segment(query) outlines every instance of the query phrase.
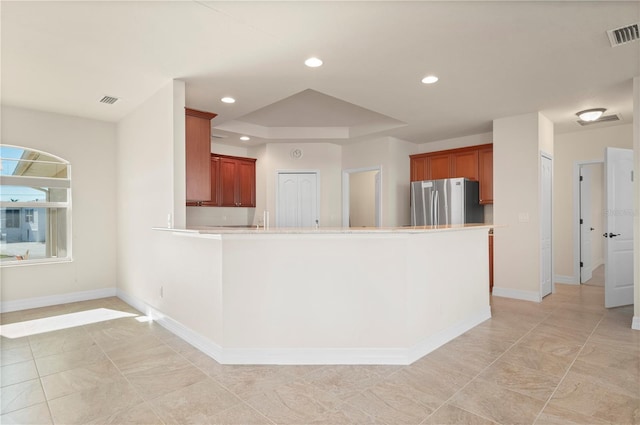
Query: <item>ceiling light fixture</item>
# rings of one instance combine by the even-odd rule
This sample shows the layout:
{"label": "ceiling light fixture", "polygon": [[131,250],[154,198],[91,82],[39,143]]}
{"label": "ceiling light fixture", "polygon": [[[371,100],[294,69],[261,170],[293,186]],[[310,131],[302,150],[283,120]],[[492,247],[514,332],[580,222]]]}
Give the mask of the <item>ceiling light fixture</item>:
{"label": "ceiling light fixture", "polygon": [[230,97],[225,97],[221,98],[221,101],[225,103],[232,104],[230,103],[235,103],[236,100],[234,98]]}
{"label": "ceiling light fixture", "polygon": [[246,136],[242,136],[241,135],[240,140],[245,141],[251,140],[250,139],[250,137]]}
{"label": "ceiling light fixture", "polygon": [[438,81],[438,77],[433,75],[428,75],[430,76],[427,76],[422,79],[422,83],[427,84],[432,84]]}
{"label": "ceiling light fixture", "polygon": [[583,121],[588,121],[586,122],[594,121],[598,120],[603,114],[606,110],[605,108],[594,108],[592,109],[584,110],[577,113],[575,114]]}
{"label": "ceiling light fixture", "polygon": [[316,57],[312,57],[306,60],[305,61],[305,65],[313,68],[322,66],[323,62],[322,60]]}

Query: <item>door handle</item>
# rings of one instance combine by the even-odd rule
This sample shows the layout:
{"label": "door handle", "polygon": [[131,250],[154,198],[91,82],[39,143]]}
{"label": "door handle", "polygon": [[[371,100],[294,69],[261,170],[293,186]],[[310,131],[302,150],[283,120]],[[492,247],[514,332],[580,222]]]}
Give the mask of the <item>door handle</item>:
{"label": "door handle", "polygon": [[590,230],[591,231],[595,230],[595,228],[591,227]]}
{"label": "door handle", "polygon": [[604,233],[603,235],[606,239],[607,237],[611,238],[615,237],[620,235],[621,234],[608,233]]}

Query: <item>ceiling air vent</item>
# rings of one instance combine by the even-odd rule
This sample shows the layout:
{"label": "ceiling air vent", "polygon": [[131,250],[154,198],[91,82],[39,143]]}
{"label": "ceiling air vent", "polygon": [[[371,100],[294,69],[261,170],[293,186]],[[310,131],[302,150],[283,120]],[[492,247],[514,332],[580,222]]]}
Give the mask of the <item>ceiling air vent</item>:
{"label": "ceiling air vent", "polygon": [[607,32],[612,48],[620,45],[629,43],[636,40],[640,39],[640,33],[639,26],[640,24],[636,23],[615,29],[609,30]]}
{"label": "ceiling air vent", "polygon": [[218,139],[225,139],[229,137],[227,135],[217,134],[212,133],[211,136],[211,138]]}
{"label": "ceiling air vent", "polygon": [[582,126],[587,126],[589,125],[596,124],[604,122],[611,122],[620,121],[621,119],[620,115],[618,114],[613,114],[615,115],[611,115],[603,116],[597,120],[593,121],[589,121],[577,120],[577,123],[581,125]]}
{"label": "ceiling air vent", "polygon": [[119,99],[119,98],[105,95],[104,97],[98,102],[108,104],[112,104],[116,103]]}

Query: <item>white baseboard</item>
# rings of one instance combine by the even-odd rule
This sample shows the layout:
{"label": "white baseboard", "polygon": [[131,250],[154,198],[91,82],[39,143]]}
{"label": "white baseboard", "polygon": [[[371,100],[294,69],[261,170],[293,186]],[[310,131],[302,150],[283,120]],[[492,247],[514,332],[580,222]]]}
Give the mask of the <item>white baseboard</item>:
{"label": "white baseboard", "polygon": [[130,305],[140,311],[177,336],[189,343],[221,364],[309,365],[408,365],[491,317],[490,306],[475,316],[437,333],[411,348],[330,348],[280,349],[224,348],[213,341],[197,333],[142,301],[118,289],[117,296]]}
{"label": "white baseboard", "polygon": [[557,283],[566,284],[579,285],[579,278],[575,276],[561,275],[554,275],[554,282]]}
{"label": "white baseboard", "polygon": [[634,316],[633,318],[632,325],[632,329],[636,330],[640,330],[640,316]]}
{"label": "white baseboard", "polygon": [[492,292],[493,296],[509,298],[528,301],[537,302],[541,302],[540,292],[520,290],[513,289],[507,288],[503,288],[494,286]]}
{"label": "white baseboard", "polygon": [[92,290],[76,292],[64,294],[47,296],[22,299],[11,301],[4,301],[0,303],[0,312],[3,313],[43,307],[96,299],[116,296],[116,288],[104,288],[102,289]]}

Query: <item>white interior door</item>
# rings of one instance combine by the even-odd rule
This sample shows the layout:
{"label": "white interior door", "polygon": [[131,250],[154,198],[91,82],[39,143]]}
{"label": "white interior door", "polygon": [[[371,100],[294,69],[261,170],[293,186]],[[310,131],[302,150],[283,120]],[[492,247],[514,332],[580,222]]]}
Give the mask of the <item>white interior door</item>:
{"label": "white interior door", "polygon": [[624,305],[633,304],[633,185],[633,150],[606,147],[605,154],[605,188],[606,210],[605,243],[605,307],[609,308]]}
{"label": "white interior door", "polygon": [[276,227],[312,227],[318,224],[318,208],[317,173],[313,172],[307,172],[303,173],[278,173],[278,183],[276,221]]}
{"label": "white interior door", "polygon": [[592,233],[593,227],[591,205],[591,189],[592,175],[590,166],[581,166],[580,169],[580,283],[584,283],[588,281],[592,278],[592,272],[593,268],[592,259]]}
{"label": "white interior door", "polygon": [[552,182],[552,159],[542,154],[541,159],[541,219],[540,223],[541,227],[541,270],[540,282],[541,288],[541,297],[548,295],[552,292]]}

